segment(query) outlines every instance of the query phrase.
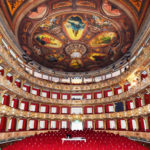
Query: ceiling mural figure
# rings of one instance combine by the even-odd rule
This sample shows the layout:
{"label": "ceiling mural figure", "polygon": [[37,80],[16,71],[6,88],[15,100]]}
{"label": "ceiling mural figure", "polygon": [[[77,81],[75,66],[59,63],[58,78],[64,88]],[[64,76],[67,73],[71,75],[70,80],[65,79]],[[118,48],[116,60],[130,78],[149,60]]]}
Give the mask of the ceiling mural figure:
{"label": "ceiling mural figure", "polygon": [[[47,2],[43,3],[30,11],[22,20],[18,31],[18,38],[23,50],[29,55],[31,59],[48,68],[52,69],[56,71],[75,72],[83,72],[100,69],[109,65],[113,63],[123,56],[127,52],[131,46],[134,38],[134,31],[132,21],[125,21],[130,19],[125,13],[125,12],[118,7],[111,4],[105,1],[100,1],[103,2],[102,8],[100,8],[100,13],[82,12],[83,11],[73,13],[69,11],[64,13],[58,13],[51,15],[49,6],[51,5]],[[63,4],[61,0],[61,5],[57,5],[59,10],[62,4],[66,10],[66,6],[70,7],[70,3],[65,0]],[[83,1],[77,1],[77,6],[81,7]],[[57,6],[55,3],[55,12],[57,12]],[[86,8],[91,1],[87,1]]]}
{"label": "ceiling mural figure", "polygon": [[83,20],[80,16],[75,16],[71,15],[64,24],[64,28],[66,32],[70,39],[71,38],[73,40],[79,40],[82,36],[86,26],[86,22],[85,24]]}

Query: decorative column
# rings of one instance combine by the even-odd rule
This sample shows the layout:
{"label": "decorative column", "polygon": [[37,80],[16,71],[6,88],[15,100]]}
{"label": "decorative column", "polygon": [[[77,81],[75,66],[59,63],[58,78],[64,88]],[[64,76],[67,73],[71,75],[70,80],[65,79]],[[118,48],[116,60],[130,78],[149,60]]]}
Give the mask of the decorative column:
{"label": "decorative column", "polygon": [[42,112],[40,111],[41,109],[41,103],[39,103],[39,107],[38,112]]}
{"label": "decorative column", "polygon": [[37,130],[40,130],[40,120],[38,118],[37,123]]}
{"label": "decorative column", "polygon": [[26,124],[26,131],[29,131],[29,123],[30,119],[28,117]]}
{"label": "decorative column", "polygon": [[130,98],[132,99],[133,103],[133,106],[135,110],[136,106],[135,97]]}
{"label": "decorative column", "polygon": [[7,93],[7,90],[3,90],[1,93],[0,98],[0,103],[2,103],[3,96]]}
{"label": "decorative column", "polygon": [[11,71],[13,69],[11,68],[5,68],[4,71],[4,77],[7,77],[7,73]]}
{"label": "decorative column", "polygon": [[19,77],[19,75],[13,75],[13,83],[12,81],[13,85],[15,85],[16,79],[20,78]]}
{"label": "decorative column", "polygon": [[106,119],[102,121],[104,121],[104,130],[106,130]]}
{"label": "decorative column", "polygon": [[18,129],[19,125],[19,120],[21,119],[17,118],[16,119],[16,131],[20,130]]}
{"label": "decorative column", "polygon": [[27,80],[21,80],[21,89],[23,89],[23,86],[26,81]]}
{"label": "decorative column", "polygon": [[117,119],[113,120],[115,121],[115,130],[119,129],[118,128],[117,123]]}
{"label": "decorative column", "polygon": [[123,102],[123,106],[125,112],[126,110],[126,101],[122,101]]}
{"label": "decorative column", "polygon": [[139,125],[138,118],[134,118],[136,122],[136,130],[139,131]]}
{"label": "decorative column", "polygon": [[128,119],[125,119],[126,126],[126,130],[129,130]]}
{"label": "decorative column", "polygon": [[145,131],[149,130],[150,128],[148,122],[148,116],[143,116],[143,118],[145,121]]}
{"label": "decorative column", "polygon": [[[17,95],[14,95],[10,96],[10,102],[9,106],[12,104],[13,100],[16,96]],[[12,107],[12,106],[11,105],[11,107]]]}
{"label": "decorative column", "polygon": [[50,120],[48,120],[48,130],[50,130]]}

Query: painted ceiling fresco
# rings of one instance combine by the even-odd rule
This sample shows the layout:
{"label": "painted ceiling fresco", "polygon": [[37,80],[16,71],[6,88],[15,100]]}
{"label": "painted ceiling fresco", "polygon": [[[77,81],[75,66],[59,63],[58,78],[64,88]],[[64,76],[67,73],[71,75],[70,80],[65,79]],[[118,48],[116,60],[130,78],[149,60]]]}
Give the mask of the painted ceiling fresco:
{"label": "painted ceiling fresco", "polygon": [[[28,0],[1,0],[0,5],[7,19],[10,26],[18,38],[19,43],[24,51],[31,59],[48,68],[60,71],[71,72],[81,72],[97,70],[107,66],[115,62],[121,58],[130,48],[133,42],[135,35],[133,22],[123,9],[108,0],[41,0],[43,1],[36,0],[32,1]],[[117,0],[121,3],[132,13],[135,18],[137,22],[137,26],[141,24],[142,19],[145,13],[148,6],[149,0]],[[36,6],[29,10],[31,4]],[[18,20],[19,16],[23,16],[24,17]],[[22,13],[27,9],[28,9],[27,13]],[[36,1],[40,5],[36,5]],[[16,26],[17,28],[17,34],[16,31]]]}
{"label": "painted ceiling fresco", "polygon": [[[104,1],[101,9],[101,13],[95,14],[90,12],[84,13],[80,12],[74,13],[70,12],[62,14],[50,15],[48,3],[44,3],[35,8],[26,15],[22,21],[20,25],[18,36],[19,41],[22,48],[32,59],[36,61],[40,64],[46,67],[56,70],[70,72],[82,72],[87,71],[96,70],[111,64],[116,61],[126,53],[131,46],[134,38],[134,30],[131,22],[128,16],[120,9],[116,5],[115,7],[106,1]],[[89,7],[96,8],[95,4],[89,1],[82,3],[82,1],[78,1],[77,5]],[[64,2],[59,5],[54,3],[52,8],[57,9],[63,6],[66,7],[70,7],[71,3],[68,1]]]}

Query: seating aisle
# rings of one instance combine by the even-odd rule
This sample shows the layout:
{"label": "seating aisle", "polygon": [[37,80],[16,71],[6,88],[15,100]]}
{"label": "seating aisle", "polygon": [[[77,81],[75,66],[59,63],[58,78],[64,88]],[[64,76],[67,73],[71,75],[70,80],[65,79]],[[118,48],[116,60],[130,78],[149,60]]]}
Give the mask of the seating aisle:
{"label": "seating aisle", "polygon": [[[57,132],[58,131],[53,131],[45,133],[41,133],[41,134],[29,137],[26,138],[21,141],[19,141],[3,149],[4,150],[149,150],[138,143],[134,141],[132,141],[125,137],[121,137],[121,136],[100,131],[98,132],[91,130],[76,131],[66,130],[60,130]],[[82,141],[64,141],[66,142],[62,143],[62,138],[66,138],[67,135],[71,135],[71,137],[82,137],[86,138],[86,142]]]}

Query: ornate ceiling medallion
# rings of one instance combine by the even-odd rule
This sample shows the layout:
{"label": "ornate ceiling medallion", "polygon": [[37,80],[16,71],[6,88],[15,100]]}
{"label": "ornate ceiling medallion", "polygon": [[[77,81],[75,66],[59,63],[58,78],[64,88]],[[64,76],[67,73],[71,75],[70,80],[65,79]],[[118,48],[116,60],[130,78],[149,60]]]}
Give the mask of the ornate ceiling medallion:
{"label": "ornate ceiling medallion", "polygon": [[70,45],[66,46],[65,51],[71,58],[80,58],[87,52],[87,48],[82,44],[78,43],[71,43],[73,44],[68,44]]}

